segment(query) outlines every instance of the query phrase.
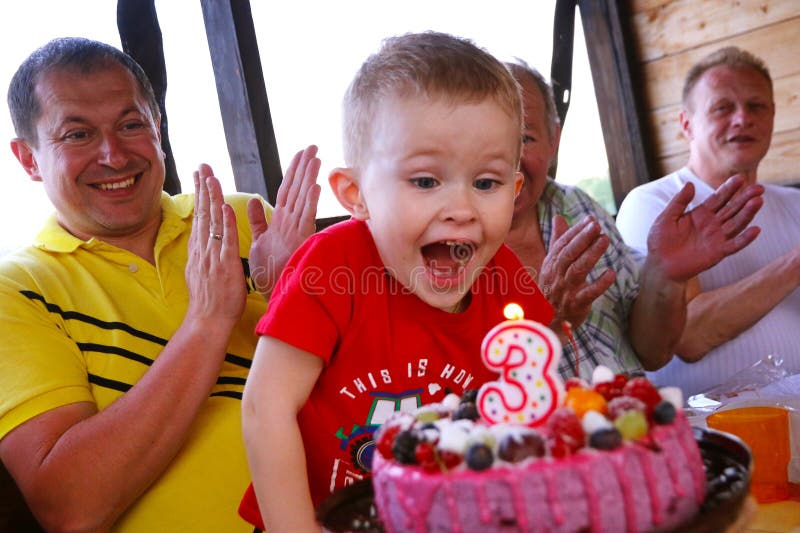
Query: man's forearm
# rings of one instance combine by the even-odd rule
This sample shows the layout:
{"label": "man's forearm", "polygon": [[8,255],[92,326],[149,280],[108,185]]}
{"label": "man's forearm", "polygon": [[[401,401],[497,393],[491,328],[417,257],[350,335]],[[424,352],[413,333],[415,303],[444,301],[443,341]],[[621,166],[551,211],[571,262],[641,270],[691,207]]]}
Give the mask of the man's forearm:
{"label": "man's forearm", "polygon": [[138,383],[103,411],[98,412],[92,403],[72,404],[45,413],[18,427],[0,442],[0,455],[22,490],[33,512],[44,525],[56,529],[107,529],[164,471],[183,445],[196,415],[216,381],[232,325],[207,323],[184,323]]}
{"label": "man's forearm", "polygon": [[687,324],[676,350],[677,354],[687,362],[693,362],[701,359],[712,349],[734,338],[754,325],[795,289],[798,283],[792,257],[787,255],[769,264],[747,277],[735,283],[710,291],[700,293],[689,301],[687,313]]}
{"label": "man's forearm", "polygon": [[640,291],[632,306],[629,321],[629,335],[631,343],[645,369],[651,371],[664,366],[672,357],[683,331],[687,316],[685,292],[686,284],[666,279],[650,261],[646,260],[640,276]]}

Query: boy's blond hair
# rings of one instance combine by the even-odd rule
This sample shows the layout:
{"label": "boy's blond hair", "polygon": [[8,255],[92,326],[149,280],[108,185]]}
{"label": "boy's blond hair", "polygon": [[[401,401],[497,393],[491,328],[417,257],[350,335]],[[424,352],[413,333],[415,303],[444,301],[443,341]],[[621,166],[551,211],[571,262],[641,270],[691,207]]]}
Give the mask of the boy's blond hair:
{"label": "boy's blond hair", "polygon": [[380,51],[370,56],[362,65],[345,94],[343,112],[343,138],[345,162],[349,167],[356,168],[363,164],[364,154],[370,149],[371,127],[380,105],[386,98],[421,96],[444,98],[451,102],[479,102],[487,98],[493,98],[519,126],[520,135],[516,155],[517,160],[521,149],[521,137],[523,129],[523,114],[518,84],[505,66],[491,55],[468,40],[437,32],[426,32],[392,37],[385,40]]}

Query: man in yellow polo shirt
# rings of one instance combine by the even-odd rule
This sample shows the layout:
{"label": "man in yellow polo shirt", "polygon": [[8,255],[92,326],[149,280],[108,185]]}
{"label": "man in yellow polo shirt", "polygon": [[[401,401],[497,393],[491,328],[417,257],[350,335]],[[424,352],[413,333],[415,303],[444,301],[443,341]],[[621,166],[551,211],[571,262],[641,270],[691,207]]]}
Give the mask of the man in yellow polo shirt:
{"label": "man in yellow polo shirt", "polygon": [[255,344],[254,326],[266,307],[266,295],[291,252],[313,231],[319,187],[315,182],[319,166],[314,146],[298,154],[289,169],[274,212],[257,196],[238,194],[224,197],[211,169],[203,164],[195,175],[195,195],[170,196],[162,192],[165,175],[159,132],[160,112],[148,80],[135,61],[111,46],[82,38],[52,40],[23,62],[10,84],[8,101],[17,136],[11,143],[13,152],[32,180],[41,182],[56,210],[32,246],[2,258],[0,273],[0,459],[18,485],[34,515],[46,529],[73,530],[232,532],[253,530],[236,514],[240,496],[249,480],[240,427],[240,400]]}

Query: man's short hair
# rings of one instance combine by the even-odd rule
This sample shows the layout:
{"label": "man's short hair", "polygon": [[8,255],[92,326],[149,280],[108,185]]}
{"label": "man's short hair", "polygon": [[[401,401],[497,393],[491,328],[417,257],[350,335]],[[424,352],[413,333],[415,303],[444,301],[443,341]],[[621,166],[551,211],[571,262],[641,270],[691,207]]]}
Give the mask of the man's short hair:
{"label": "man's short hair", "polygon": [[530,79],[538,89],[544,103],[545,119],[550,142],[554,140],[557,126],[559,125],[560,121],[556,108],[552,87],[540,72],[523,60],[519,58],[515,58],[513,62],[506,62],[507,67],[515,78],[521,84],[524,78]]}
{"label": "man's short hair", "polygon": [[34,146],[38,143],[35,125],[42,113],[41,105],[36,95],[36,85],[44,74],[56,70],[75,70],[82,73],[89,73],[105,69],[112,65],[120,65],[133,75],[146,101],[154,119],[160,118],[160,108],[150,82],[140,65],[128,55],[114,47],[104,43],[79,37],[67,37],[52,40],[35,51],[23,61],[10,82],[7,100],[16,135]]}
{"label": "man's short hair", "polygon": [[370,145],[371,127],[380,105],[386,98],[425,95],[455,102],[478,102],[491,97],[520,125],[520,150],[523,115],[518,85],[508,70],[501,62],[469,40],[438,32],[425,32],[392,37],[384,40],[381,49],[363,63],[345,94],[343,110],[344,140],[344,155],[347,166],[358,167]]}
{"label": "man's short hair", "polygon": [[691,93],[703,74],[712,68],[719,66],[725,66],[736,69],[751,68],[760,74],[768,81],[771,93],[773,88],[771,76],[763,60],[751,53],[735,46],[728,46],[715,51],[700,60],[692,66],[686,76],[682,93],[682,103],[685,108],[689,108]]}

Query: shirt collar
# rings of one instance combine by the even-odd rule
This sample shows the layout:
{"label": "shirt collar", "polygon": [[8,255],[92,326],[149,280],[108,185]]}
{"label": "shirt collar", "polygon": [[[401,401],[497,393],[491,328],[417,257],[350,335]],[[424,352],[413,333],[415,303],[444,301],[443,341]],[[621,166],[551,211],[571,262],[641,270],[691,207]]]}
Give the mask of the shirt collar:
{"label": "shirt collar", "polygon": [[[71,253],[81,246],[90,248],[103,241],[94,237],[85,241],[71,234],[59,224],[55,213],[52,213],[46,221],[44,226],[34,239],[33,246],[48,251],[63,253]],[[193,210],[193,196],[184,194],[172,196],[162,191],[161,201],[162,219],[159,231],[158,242],[173,238],[183,230],[186,224],[186,220],[192,216]]]}

